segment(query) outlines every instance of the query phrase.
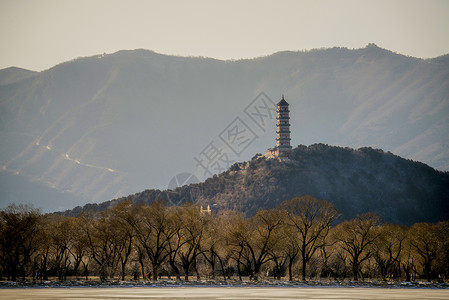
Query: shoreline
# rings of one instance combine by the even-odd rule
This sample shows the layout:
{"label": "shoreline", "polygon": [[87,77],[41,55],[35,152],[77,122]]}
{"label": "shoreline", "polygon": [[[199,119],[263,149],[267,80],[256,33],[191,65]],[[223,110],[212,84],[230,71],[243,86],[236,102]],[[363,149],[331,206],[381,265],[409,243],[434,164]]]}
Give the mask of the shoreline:
{"label": "shoreline", "polygon": [[227,281],[221,280],[188,280],[190,281],[176,280],[142,281],[127,280],[129,281],[113,280],[104,281],[90,280],[72,280],[60,281],[56,280],[22,281],[0,281],[0,289],[42,288],[127,288],[140,287],[151,288],[190,287],[198,288],[205,287],[240,288],[244,287],[265,288],[330,288],[375,288],[398,289],[449,289],[449,283],[443,282],[411,281],[412,282],[400,281],[352,281],[348,280],[342,281],[288,281],[280,280],[242,281],[232,279]]}

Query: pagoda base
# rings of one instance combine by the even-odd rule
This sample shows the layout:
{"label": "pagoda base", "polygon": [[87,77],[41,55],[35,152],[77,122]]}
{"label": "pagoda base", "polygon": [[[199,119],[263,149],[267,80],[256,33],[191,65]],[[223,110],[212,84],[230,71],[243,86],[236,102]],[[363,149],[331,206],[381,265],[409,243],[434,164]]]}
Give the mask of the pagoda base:
{"label": "pagoda base", "polygon": [[293,149],[284,149],[276,147],[272,148],[268,148],[270,149],[266,150],[265,155],[266,158],[288,158],[291,156],[292,150]]}

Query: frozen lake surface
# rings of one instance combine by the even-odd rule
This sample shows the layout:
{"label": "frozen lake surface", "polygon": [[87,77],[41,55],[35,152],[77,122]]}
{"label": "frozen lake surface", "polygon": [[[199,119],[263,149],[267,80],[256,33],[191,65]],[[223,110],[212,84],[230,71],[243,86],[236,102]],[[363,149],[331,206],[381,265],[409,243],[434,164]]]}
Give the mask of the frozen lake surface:
{"label": "frozen lake surface", "polygon": [[378,299],[384,300],[391,299],[449,299],[449,290],[445,289],[417,289],[409,288],[405,289],[369,288],[314,288],[292,287],[277,288],[271,287],[158,287],[140,287],[126,288],[119,287],[115,288],[24,288],[0,289],[0,299],[7,299],[11,300],[20,299],[199,299],[203,300],[210,299],[255,299],[259,300],[270,299]]}

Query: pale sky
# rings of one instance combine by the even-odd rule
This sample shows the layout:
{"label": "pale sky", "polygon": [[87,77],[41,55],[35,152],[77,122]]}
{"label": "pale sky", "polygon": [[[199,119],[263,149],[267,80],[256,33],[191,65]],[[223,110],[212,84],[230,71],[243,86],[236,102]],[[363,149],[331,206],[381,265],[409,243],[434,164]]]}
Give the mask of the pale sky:
{"label": "pale sky", "polygon": [[365,1],[361,0],[305,1],[228,1],[151,1],[129,0],[124,1],[110,0],[41,0],[37,1],[13,0],[0,0],[0,69],[15,66],[38,71],[47,69],[59,63],[79,57],[139,48],[152,50],[160,53],[187,56],[203,56],[221,59],[236,59],[262,56],[285,50],[304,50],[336,46],[352,48],[361,48],[371,43],[398,53],[421,58],[430,58],[449,53],[449,0],[383,0]]}

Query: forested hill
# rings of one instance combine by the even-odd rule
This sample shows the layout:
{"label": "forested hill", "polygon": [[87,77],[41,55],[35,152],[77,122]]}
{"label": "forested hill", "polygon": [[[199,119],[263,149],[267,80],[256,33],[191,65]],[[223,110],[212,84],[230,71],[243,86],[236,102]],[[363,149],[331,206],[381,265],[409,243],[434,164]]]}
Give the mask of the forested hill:
{"label": "forested hill", "polygon": [[383,221],[404,224],[412,224],[418,222],[435,222],[449,218],[449,173],[438,171],[422,163],[404,159],[389,152],[370,148],[361,148],[357,150],[320,144],[316,144],[309,146],[298,146],[294,151],[293,157],[290,161],[282,162],[276,159],[254,158],[248,162],[233,165],[228,171],[208,179],[202,183],[178,188],[173,191],[147,190],[130,196],[98,204],[89,204],[64,213],[70,215],[76,215],[84,211],[97,211],[105,209],[119,201],[130,200],[136,203],[143,202],[149,203],[162,198],[175,205],[187,201],[213,205],[219,210],[232,209],[240,210],[247,215],[253,215],[259,208],[273,208],[286,199],[307,194],[333,203],[342,212],[342,219],[347,219],[366,212],[375,212],[381,216]]}

